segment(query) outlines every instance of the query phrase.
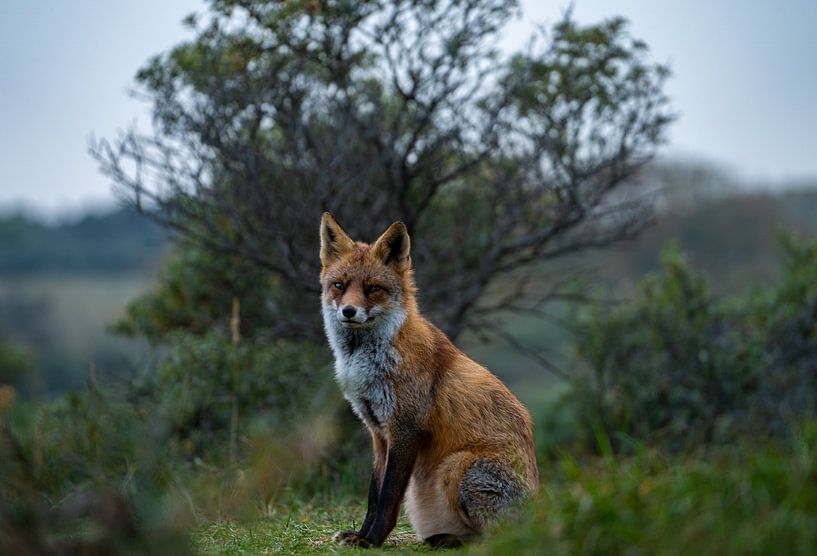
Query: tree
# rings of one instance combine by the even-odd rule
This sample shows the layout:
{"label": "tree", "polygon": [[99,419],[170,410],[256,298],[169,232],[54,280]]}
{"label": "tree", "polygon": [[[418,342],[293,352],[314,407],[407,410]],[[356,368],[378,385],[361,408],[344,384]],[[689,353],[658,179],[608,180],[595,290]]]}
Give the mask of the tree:
{"label": "tree", "polygon": [[[538,310],[562,291],[530,278],[539,263],[634,236],[649,219],[649,202],[635,179],[640,168],[652,157],[673,117],[662,89],[669,70],[646,60],[646,44],[629,36],[621,18],[583,27],[567,16],[524,52],[504,58],[495,46],[499,31],[517,9],[515,2],[500,0],[333,0],[255,1],[211,0],[208,16],[187,18],[196,38],[152,59],[136,76],[142,92],[153,104],[155,131],[150,135],[131,130],[114,140],[91,143],[91,151],[128,201],[210,252],[236,256],[269,274],[285,295],[277,296],[271,311],[290,322],[279,334],[320,339],[317,224],[322,211],[329,209],[355,238],[371,240],[393,220],[404,220],[413,238],[413,256],[425,310],[452,337],[467,329],[494,332],[493,314],[502,309]],[[511,284],[512,296],[490,292],[498,283]]]}

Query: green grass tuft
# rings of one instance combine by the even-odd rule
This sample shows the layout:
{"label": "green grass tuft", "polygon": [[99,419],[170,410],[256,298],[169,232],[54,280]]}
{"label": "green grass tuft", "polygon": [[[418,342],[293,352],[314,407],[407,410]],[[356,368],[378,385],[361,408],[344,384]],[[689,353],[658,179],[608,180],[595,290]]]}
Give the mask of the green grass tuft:
{"label": "green grass tuft", "polygon": [[[331,507],[318,507],[308,504],[273,509],[267,516],[250,521],[227,521],[202,525],[193,532],[192,539],[196,550],[202,554],[211,555],[222,554],[229,555],[272,554],[276,553],[299,554],[349,553],[357,549],[341,547],[332,540],[333,533],[358,525],[365,513],[365,508],[357,505],[342,505]],[[428,548],[417,540],[407,520],[403,516],[381,549],[367,551],[366,554],[428,552]]]}

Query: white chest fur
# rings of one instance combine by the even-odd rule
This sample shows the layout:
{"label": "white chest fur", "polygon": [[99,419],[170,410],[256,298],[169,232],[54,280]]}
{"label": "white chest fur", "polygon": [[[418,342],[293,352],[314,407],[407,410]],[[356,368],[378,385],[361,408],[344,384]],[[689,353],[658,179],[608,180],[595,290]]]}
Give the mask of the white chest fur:
{"label": "white chest fur", "polygon": [[335,375],[344,396],[350,403],[355,413],[370,426],[381,428],[390,419],[395,404],[393,384],[393,375],[399,363],[399,354],[392,343],[405,318],[405,312],[399,310],[389,315],[381,315],[378,323],[370,329],[346,329],[335,318],[336,309],[325,305],[323,311],[324,323],[329,343],[335,357]]}

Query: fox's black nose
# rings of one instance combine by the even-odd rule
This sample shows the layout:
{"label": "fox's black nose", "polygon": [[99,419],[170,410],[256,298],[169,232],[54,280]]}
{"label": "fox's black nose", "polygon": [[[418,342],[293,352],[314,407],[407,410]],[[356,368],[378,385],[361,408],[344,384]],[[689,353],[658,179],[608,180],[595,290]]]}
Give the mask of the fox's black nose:
{"label": "fox's black nose", "polygon": [[347,306],[342,309],[342,315],[348,319],[349,319],[355,316],[357,311],[355,307],[351,306]]}

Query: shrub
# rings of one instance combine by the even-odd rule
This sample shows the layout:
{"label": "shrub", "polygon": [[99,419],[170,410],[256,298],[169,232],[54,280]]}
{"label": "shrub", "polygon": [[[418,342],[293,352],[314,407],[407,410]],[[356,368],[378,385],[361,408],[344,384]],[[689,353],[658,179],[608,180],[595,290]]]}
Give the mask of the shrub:
{"label": "shrub", "polygon": [[[206,456],[222,457],[230,446],[233,458],[247,455],[250,447],[246,440],[251,425],[261,423],[268,429],[296,420],[298,413],[308,413],[310,405],[320,404],[337,391],[332,383],[328,349],[297,334],[299,323],[281,307],[281,299],[288,295],[288,289],[236,256],[216,255],[186,242],[180,242],[159,277],[157,288],[130,303],[123,318],[111,327],[120,334],[146,337],[158,350],[156,364],[137,382],[139,400],[153,410],[181,455],[189,459]],[[292,328],[292,338],[284,339],[278,331]],[[320,312],[315,298],[314,311]]]}
{"label": "shrub", "polygon": [[758,443],[712,457],[668,458],[649,450],[634,457],[606,457],[581,466],[571,458],[563,458],[560,465],[553,465],[542,479],[543,489],[524,511],[521,518],[469,552],[477,554],[587,554],[602,555],[639,554],[804,555],[817,553],[817,491],[813,488],[817,464],[817,432],[813,423],[784,443]]}
{"label": "shrub", "polygon": [[188,523],[183,507],[167,495],[174,483],[173,464],[153,428],[150,417],[127,402],[109,399],[97,390],[67,395],[48,403],[43,402],[33,406],[23,404],[7,409],[0,417],[0,554],[83,553],[87,554],[190,553],[181,529]]}
{"label": "shrub", "polygon": [[583,414],[601,425],[609,433],[621,433],[676,449],[711,443],[726,444],[743,435],[785,435],[792,421],[815,414],[817,394],[817,241],[805,242],[786,235],[782,239],[786,255],[780,282],[769,288],[721,299],[710,294],[706,278],[689,267],[683,256],[672,246],[664,251],[660,273],[643,279],[631,303],[596,309],[583,321],[584,331],[578,339],[578,350],[590,368],[577,379],[576,388]]}
{"label": "shrub", "polygon": [[[185,333],[175,333],[169,352],[164,355],[155,372],[146,377],[142,389],[155,404],[157,415],[178,442],[184,456],[225,453],[227,448],[233,421],[236,417],[241,428],[237,431],[243,439],[250,423],[263,421],[268,428],[279,427],[297,419],[299,414],[309,414],[309,406],[336,392],[324,352],[316,344],[259,338],[243,340],[235,346],[222,331],[214,330],[201,336]],[[316,381],[314,375],[321,369],[325,369],[326,381]]]}
{"label": "shrub", "polygon": [[12,495],[17,491],[32,489],[51,501],[57,500],[68,491],[77,488],[92,488],[104,485],[121,484],[123,492],[133,485],[126,477],[134,478],[135,467],[139,467],[140,472],[150,469],[152,483],[161,488],[163,472],[152,473],[160,468],[163,454],[154,422],[147,413],[126,402],[109,398],[95,390],[72,393],[53,401],[32,406],[25,404],[11,409],[2,424],[3,437],[0,441],[0,473],[6,480],[0,482],[0,495]]}
{"label": "shrub", "polygon": [[25,347],[11,342],[0,336],[0,386],[4,384],[18,388],[29,386],[36,381],[36,371],[34,363],[34,355]]}

